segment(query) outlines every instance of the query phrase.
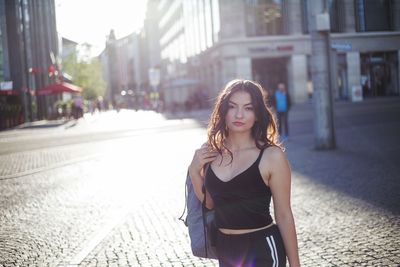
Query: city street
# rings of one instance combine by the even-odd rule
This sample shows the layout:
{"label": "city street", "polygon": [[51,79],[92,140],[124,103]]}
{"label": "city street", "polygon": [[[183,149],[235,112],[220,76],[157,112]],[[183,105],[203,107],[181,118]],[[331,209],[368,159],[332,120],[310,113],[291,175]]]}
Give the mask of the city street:
{"label": "city street", "polygon": [[[206,125],[209,110],[164,115],[149,111],[122,110],[99,113],[51,127],[34,127],[0,132],[0,266],[218,266],[217,261],[200,259],[191,255],[186,226],[178,219],[185,207],[184,188],[186,169],[191,160],[193,151],[206,140]],[[332,151],[318,151],[313,149],[313,109],[310,103],[294,106],[289,115],[290,137],[285,145],[292,172],[292,207],[296,222],[302,266],[400,266],[400,140],[400,98],[366,100],[361,103],[340,102],[335,104],[337,149]]]}

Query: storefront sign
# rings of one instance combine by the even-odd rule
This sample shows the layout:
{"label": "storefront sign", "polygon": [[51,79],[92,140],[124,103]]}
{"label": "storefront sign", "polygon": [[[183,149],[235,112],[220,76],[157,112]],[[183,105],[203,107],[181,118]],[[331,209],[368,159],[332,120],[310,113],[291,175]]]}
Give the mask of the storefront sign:
{"label": "storefront sign", "polygon": [[13,82],[11,81],[2,81],[4,82],[0,82],[0,90],[9,90],[13,89]]}
{"label": "storefront sign", "polygon": [[362,88],[361,85],[355,85],[357,86],[352,86],[351,98],[352,102],[359,102],[363,100]]}
{"label": "storefront sign", "polygon": [[274,52],[290,52],[294,50],[294,49],[293,45],[271,45],[269,46],[258,47],[250,48],[248,49],[250,53],[257,53]]}
{"label": "storefront sign", "polygon": [[352,46],[351,43],[332,43],[331,46],[332,49],[343,51],[350,51],[352,50]]}
{"label": "storefront sign", "polygon": [[269,52],[273,51],[273,49],[269,47],[257,47],[255,48],[249,48],[249,52],[254,53],[260,53]]}
{"label": "storefront sign", "polygon": [[293,51],[293,46],[291,45],[283,45],[281,46],[277,46],[277,51],[282,51],[280,52],[289,51]]}

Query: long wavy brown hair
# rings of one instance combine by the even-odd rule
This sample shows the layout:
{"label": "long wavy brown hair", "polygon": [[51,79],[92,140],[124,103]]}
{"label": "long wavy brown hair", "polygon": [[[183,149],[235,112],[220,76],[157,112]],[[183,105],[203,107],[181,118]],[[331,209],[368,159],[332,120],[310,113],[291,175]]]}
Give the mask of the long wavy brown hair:
{"label": "long wavy brown hair", "polygon": [[267,96],[261,85],[253,81],[239,79],[235,79],[226,84],[224,88],[218,96],[208,124],[208,144],[222,156],[223,151],[227,151],[233,160],[233,153],[224,145],[229,133],[226,125],[225,118],[229,108],[229,100],[233,94],[239,91],[243,91],[249,93],[251,97],[251,102],[254,109],[256,119],[251,132],[253,138],[258,149],[262,149],[269,146],[275,146],[282,147],[278,140],[277,124],[270,108],[267,104]]}

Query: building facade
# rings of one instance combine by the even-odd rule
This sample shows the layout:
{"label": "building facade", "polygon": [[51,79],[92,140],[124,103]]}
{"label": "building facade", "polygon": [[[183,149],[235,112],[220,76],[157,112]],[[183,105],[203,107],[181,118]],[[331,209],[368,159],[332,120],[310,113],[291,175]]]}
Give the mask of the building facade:
{"label": "building facade", "polygon": [[[63,62],[69,58],[71,57],[75,57],[77,55],[77,51],[78,43],[69,39],[62,37],[61,40],[61,47],[60,51],[61,57],[61,61]],[[73,77],[68,73],[63,70],[62,71],[62,77],[63,81],[70,83],[72,83],[72,81]]]}
{"label": "building facade", "polygon": [[33,1],[27,0],[20,0],[14,1],[0,0],[0,35],[1,39],[0,66],[0,79],[4,81],[8,81],[12,83],[13,90],[12,95],[4,101],[3,105],[14,105],[13,111],[18,106],[22,113],[25,121],[30,121],[45,118],[47,114],[51,96],[37,96],[35,91],[55,81],[58,69],[57,58],[59,54],[59,46],[60,40],[57,33],[56,26],[55,5],[54,0]]}
{"label": "building facade", "polygon": [[[278,82],[283,82],[287,84],[294,102],[306,102],[312,92],[310,59],[311,51],[311,42],[308,30],[308,5],[313,3],[310,0],[177,0],[172,1],[162,0],[158,6],[161,15],[159,23],[161,54],[162,81],[166,105],[185,104],[193,94],[204,93],[213,98],[226,82],[236,78],[253,79],[262,84],[264,88],[271,92],[276,88]],[[363,86],[363,97],[400,95],[399,80],[400,72],[398,64],[400,57],[400,2],[393,0],[372,1],[364,0],[326,0],[326,8],[330,15],[331,71],[334,99],[351,99],[352,86]]]}
{"label": "building facade", "polygon": [[158,70],[160,67],[160,42],[159,44],[160,37],[159,28],[158,21],[159,23],[160,14],[158,8],[159,0],[148,0],[147,2],[145,19],[143,25],[140,38],[141,45],[140,48],[142,59],[141,61],[143,69],[141,78],[143,86],[151,86],[149,82],[149,70],[156,69]]}
{"label": "building facade", "polygon": [[155,108],[153,103],[157,103],[159,98],[158,87],[151,84],[149,77],[150,70],[159,70],[160,66],[160,57],[159,38],[158,23],[159,19],[158,14],[158,6],[159,0],[148,0],[146,15],[143,26],[139,32],[134,32],[123,38],[117,39],[113,31],[111,31],[106,40],[106,47],[99,57],[102,67],[103,77],[107,85],[106,98],[111,101],[114,107],[119,108]]}
{"label": "building facade", "polygon": [[102,67],[103,78],[106,83],[106,98],[115,107],[133,107],[135,104],[135,95],[139,93],[142,82],[142,77],[141,73],[142,69],[140,66],[141,59],[140,50],[140,35],[136,33],[129,34],[129,35],[119,39],[115,38],[114,30],[112,30],[107,38],[105,50],[98,56]]}

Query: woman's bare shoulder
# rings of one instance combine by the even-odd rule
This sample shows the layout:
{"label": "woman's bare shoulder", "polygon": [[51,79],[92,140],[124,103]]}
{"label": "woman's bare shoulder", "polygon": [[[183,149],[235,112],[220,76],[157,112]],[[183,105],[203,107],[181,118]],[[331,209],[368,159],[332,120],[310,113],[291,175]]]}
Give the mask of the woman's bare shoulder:
{"label": "woman's bare shoulder", "polygon": [[287,163],[287,159],[284,151],[280,147],[276,146],[271,146],[267,148],[266,148],[261,159],[261,165],[266,167],[271,171],[276,167],[284,165],[288,164]]}
{"label": "woman's bare shoulder", "polygon": [[283,151],[280,147],[276,146],[270,146],[266,148],[265,147],[260,163],[260,170],[264,178],[268,179],[272,173],[276,171],[277,166],[281,165],[286,161],[286,157]]}
{"label": "woman's bare shoulder", "polygon": [[264,151],[263,160],[267,160],[270,161],[270,160],[274,161],[278,160],[286,159],[286,157],[284,152],[281,147],[275,146],[268,146]]}
{"label": "woman's bare shoulder", "polygon": [[[260,163],[260,170],[264,180],[269,185],[271,177],[281,177],[281,174],[288,174],[290,178],[290,167],[288,161],[284,152],[280,147],[276,146],[272,146],[265,149],[263,156]],[[278,179],[281,180],[283,179]]]}

